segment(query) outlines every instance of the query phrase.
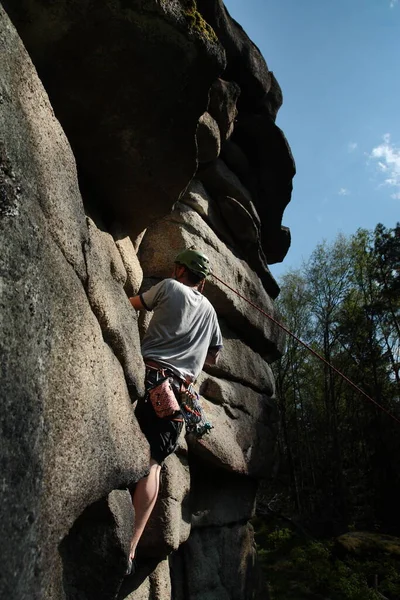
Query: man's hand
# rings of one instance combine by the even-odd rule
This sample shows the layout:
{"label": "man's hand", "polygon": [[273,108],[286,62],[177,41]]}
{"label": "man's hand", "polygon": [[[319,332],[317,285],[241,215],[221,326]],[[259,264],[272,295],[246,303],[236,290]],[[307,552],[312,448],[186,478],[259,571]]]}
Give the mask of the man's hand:
{"label": "man's hand", "polygon": [[144,310],[145,308],[141,300],[139,295],[132,297],[129,298],[129,300],[134,309],[138,311],[139,310]]}

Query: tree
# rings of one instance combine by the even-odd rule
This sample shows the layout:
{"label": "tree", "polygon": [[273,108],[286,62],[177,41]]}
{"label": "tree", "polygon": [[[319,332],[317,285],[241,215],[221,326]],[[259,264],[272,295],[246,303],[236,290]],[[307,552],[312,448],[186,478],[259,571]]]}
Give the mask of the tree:
{"label": "tree", "polygon": [[[400,522],[391,500],[400,498],[400,479],[397,466],[400,450],[398,425],[344,382],[328,367],[319,363],[296,341],[289,337],[285,356],[274,366],[281,412],[281,447],[287,463],[294,510],[306,520],[331,527],[331,531],[345,529],[351,520],[370,526],[377,522],[384,524],[396,520],[400,531]],[[400,227],[398,223],[393,230],[380,225],[373,231],[360,230],[348,238],[341,235],[331,244],[320,243],[302,268],[288,273],[282,278],[279,305],[286,326],[351,379],[387,410],[399,415],[400,311]]]}

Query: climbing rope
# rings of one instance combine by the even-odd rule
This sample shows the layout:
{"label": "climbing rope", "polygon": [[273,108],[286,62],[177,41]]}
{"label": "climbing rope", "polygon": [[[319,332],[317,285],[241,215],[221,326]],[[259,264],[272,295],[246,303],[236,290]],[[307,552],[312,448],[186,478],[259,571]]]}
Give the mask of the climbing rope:
{"label": "climbing rope", "polygon": [[371,397],[353,382],[345,375],[309,346],[289,330],[281,323],[275,319],[258,306],[222,280],[213,273],[209,273],[212,277],[225,286],[258,311],[279,327],[309,351],[338,375],[352,387],[366,398],[377,407],[384,412],[400,425],[400,420],[388,410]]}

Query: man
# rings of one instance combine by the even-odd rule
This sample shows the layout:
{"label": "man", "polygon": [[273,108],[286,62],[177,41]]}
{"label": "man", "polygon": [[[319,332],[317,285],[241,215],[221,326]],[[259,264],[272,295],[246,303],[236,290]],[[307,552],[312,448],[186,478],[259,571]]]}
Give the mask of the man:
{"label": "man", "polygon": [[[196,380],[205,364],[215,364],[222,345],[222,338],[215,311],[211,304],[202,294],[205,278],[209,273],[209,260],[204,254],[192,248],[182,252],[176,257],[173,276],[162,281],[140,295],[130,298],[131,305],[137,310],[148,310],[154,313],[142,343],[142,352],[146,368],[146,390],[154,386],[160,376],[170,376],[175,394],[178,399],[180,390]],[[149,475],[138,482],[132,496],[135,513],[135,527],[132,539],[127,574],[131,573],[137,545],[155,504],[159,489],[161,465],[165,458],[174,452],[183,424],[182,414],[178,412],[171,417],[160,418],[156,415],[147,393],[145,399],[139,399],[135,415],[150,444],[151,458]]]}

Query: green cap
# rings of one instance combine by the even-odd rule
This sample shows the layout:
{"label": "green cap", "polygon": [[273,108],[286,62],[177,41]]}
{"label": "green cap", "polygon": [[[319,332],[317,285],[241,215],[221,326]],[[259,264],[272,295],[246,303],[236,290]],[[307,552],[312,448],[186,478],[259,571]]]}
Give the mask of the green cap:
{"label": "green cap", "polygon": [[191,271],[196,274],[203,277],[207,277],[210,271],[209,260],[207,256],[200,252],[195,249],[190,248],[185,250],[177,255],[174,262],[185,266]]}

